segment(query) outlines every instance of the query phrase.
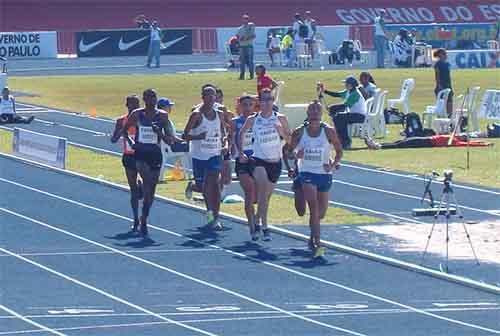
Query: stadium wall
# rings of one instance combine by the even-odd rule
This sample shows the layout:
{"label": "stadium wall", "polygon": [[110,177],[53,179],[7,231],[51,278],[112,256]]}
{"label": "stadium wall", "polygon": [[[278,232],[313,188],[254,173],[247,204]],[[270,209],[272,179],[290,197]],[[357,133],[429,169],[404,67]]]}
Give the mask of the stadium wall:
{"label": "stadium wall", "polygon": [[39,30],[78,31],[90,29],[121,29],[134,27],[133,18],[140,14],[157,19],[163,27],[224,27],[239,26],[241,13],[248,13],[256,24],[260,26],[290,25],[294,12],[311,11],[321,25],[346,25],[369,24],[376,8],[386,8],[389,15],[387,22],[398,24],[421,23],[480,23],[493,22],[500,18],[500,5],[497,0],[471,0],[467,1],[449,0],[400,0],[396,2],[392,0],[353,0],[349,1],[339,0],[255,0],[249,1],[225,0],[86,0],[0,0],[0,31],[32,31]]}

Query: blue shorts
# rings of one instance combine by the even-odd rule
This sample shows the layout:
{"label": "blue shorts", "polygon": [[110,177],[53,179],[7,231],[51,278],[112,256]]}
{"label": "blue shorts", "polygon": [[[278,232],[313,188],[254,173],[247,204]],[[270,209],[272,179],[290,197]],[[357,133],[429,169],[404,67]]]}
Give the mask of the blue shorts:
{"label": "blue shorts", "polygon": [[199,186],[203,184],[205,177],[210,171],[214,171],[219,172],[221,171],[222,159],[222,155],[218,155],[206,160],[200,160],[192,157],[193,170],[193,174],[195,179],[195,183]]}
{"label": "blue shorts", "polygon": [[332,174],[318,174],[305,172],[301,172],[300,174],[299,172],[299,179],[302,184],[311,184],[317,187],[318,192],[328,192],[330,189],[332,185],[333,181]]}

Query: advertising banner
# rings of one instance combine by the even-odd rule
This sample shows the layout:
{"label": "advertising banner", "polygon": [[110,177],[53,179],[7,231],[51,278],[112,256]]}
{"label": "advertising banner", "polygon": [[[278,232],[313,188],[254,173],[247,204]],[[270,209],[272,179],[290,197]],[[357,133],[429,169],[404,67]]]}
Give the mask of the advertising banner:
{"label": "advertising banner", "polygon": [[13,145],[13,154],[17,156],[32,160],[59,168],[65,169],[65,164],[67,152],[67,139],[48,135],[30,131],[24,129],[14,128]]}
{"label": "advertising banner", "polygon": [[[77,53],[78,57],[101,57],[124,56],[146,56],[150,42],[150,30],[100,30],[96,31],[77,32],[75,40]],[[192,54],[192,29],[167,29],[162,31],[163,37],[161,54]]]}
{"label": "advertising banner", "polygon": [[13,58],[57,58],[57,32],[0,32],[0,57]]}
{"label": "advertising banner", "polygon": [[486,90],[483,96],[480,107],[479,112],[479,116],[484,118],[495,119],[500,120],[500,90]]}
{"label": "advertising banner", "polygon": [[499,52],[494,50],[451,50],[447,52],[448,54],[448,60],[453,68],[499,68],[500,66]]}

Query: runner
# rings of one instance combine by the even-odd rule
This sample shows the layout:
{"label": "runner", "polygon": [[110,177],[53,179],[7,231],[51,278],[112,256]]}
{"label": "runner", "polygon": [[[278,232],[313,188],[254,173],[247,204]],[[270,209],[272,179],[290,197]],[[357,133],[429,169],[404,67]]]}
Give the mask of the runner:
{"label": "runner", "polygon": [[[145,107],[133,111],[126,122],[123,130],[124,135],[135,152],[136,167],[142,179],[144,192],[143,206],[140,221],[140,232],[144,239],[148,237],[147,221],[151,207],[153,203],[156,187],[159,179],[159,175],[162,161],[162,156],[160,142],[173,143],[173,136],[168,131],[169,122],[167,113],[156,108],[158,98],[155,89],[148,89],[144,91],[143,96]],[[136,133],[133,140],[128,132],[131,127],[136,127]]]}
{"label": "runner", "polygon": [[234,137],[232,149],[232,153],[235,160],[235,172],[239,178],[240,184],[244,192],[245,200],[245,211],[251,236],[254,241],[258,240],[258,235],[255,226],[255,212],[254,205],[256,201],[256,191],[255,182],[252,177],[253,171],[253,165],[249,162],[240,162],[240,153],[243,152],[246,157],[251,157],[253,153],[253,136],[251,128],[248,129],[244,136],[244,141],[240,143],[240,131],[248,118],[253,114],[254,97],[245,94],[239,97],[238,104],[239,117],[233,118],[231,127],[234,129]]}
{"label": "runner", "polygon": [[[193,142],[190,147],[192,159],[196,190],[201,190],[203,194],[207,210],[207,222],[209,228],[216,230],[221,230],[222,226],[218,220],[220,205],[220,176],[222,161],[222,157],[227,151],[227,147],[222,145],[225,141],[225,131],[223,119],[223,113],[218,110],[214,107],[216,96],[216,91],[213,87],[207,86],[202,91],[202,105],[195,109],[191,114],[183,134],[184,140]],[[186,196],[190,196],[190,191],[194,189],[189,181],[186,191]]]}
{"label": "runner", "polygon": [[[255,222],[257,234],[262,227],[263,236],[263,240],[267,241],[271,240],[270,232],[268,228],[267,217],[269,202],[276,183],[280,177],[282,165],[281,163],[282,151],[282,139],[286,142],[290,142],[290,132],[286,116],[273,111],[273,96],[271,90],[265,89],[261,91],[260,104],[261,111],[257,114],[249,117],[243,126],[240,131],[239,139],[240,143],[244,143],[247,131],[252,128],[253,140],[253,155],[250,157],[251,163],[255,165],[253,176],[256,189],[258,209]],[[249,159],[244,152],[239,152],[239,161],[242,163],[247,163]]]}
{"label": "runner", "polygon": [[[320,221],[325,215],[328,208],[329,196],[328,194],[332,184],[332,171],[339,168],[340,160],[342,156],[342,146],[337,136],[335,129],[327,124],[321,122],[322,118],[322,105],[317,101],[312,101],[307,108],[308,124],[297,128],[293,133],[290,148],[292,150],[298,149],[297,156],[298,156],[299,178],[310,212],[310,225],[311,231],[309,243],[309,247],[314,250],[314,258],[322,257],[326,251],[320,242]],[[331,148],[333,144],[336,154],[334,159],[331,158]]]}
{"label": "runner", "polygon": [[[301,183],[299,178],[298,163],[297,156],[295,152],[290,149],[290,145],[286,144],[283,148],[283,156],[286,169],[287,169],[288,177],[293,180],[292,190],[294,193],[294,203],[297,214],[301,217],[305,215],[306,209],[306,202]],[[293,166],[289,163],[293,160]]]}
{"label": "runner", "polygon": [[[137,232],[140,223],[138,210],[139,204],[139,200],[142,199],[142,184],[141,180],[138,180],[138,173],[134,154],[134,150],[130,145],[127,138],[123,137],[123,149],[122,162],[130,189],[131,195],[131,200],[130,200],[134,218],[134,222],[131,228],[131,232]],[[126,97],[126,106],[128,110],[128,114],[121,117],[116,120],[115,128],[111,140],[112,143],[116,143],[124,133],[123,131],[123,127],[127,122],[128,118],[132,112],[140,107],[140,102],[138,96],[134,95]],[[136,131],[136,127],[132,127],[127,131],[130,136],[135,137]]]}
{"label": "runner", "polygon": [[[230,140],[232,139],[232,121],[234,114],[225,106],[223,101],[224,97],[222,89],[216,87],[216,103],[218,104],[217,109],[223,113],[223,117],[224,125],[227,131],[227,139]],[[232,180],[231,167],[231,153],[228,151],[223,157],[220,183],[221,197],[221,201],[223,201],[225,196],[225,186],[230,185]],[[228,144],[228,148],[231,148],[229,142]]]}

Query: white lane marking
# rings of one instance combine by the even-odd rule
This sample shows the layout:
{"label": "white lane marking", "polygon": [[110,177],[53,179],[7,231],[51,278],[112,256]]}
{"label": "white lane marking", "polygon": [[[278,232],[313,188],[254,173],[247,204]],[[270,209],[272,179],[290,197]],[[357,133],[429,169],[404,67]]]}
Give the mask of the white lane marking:
{"label": "white lane marking", "polygon": [[[46,271],[80,286],[100,294],[108,298],[123,304],[166,322],[172,323],[178,326],[209,336],[218,336],[215,334],[211,333],[165,317],[140,306],[118,297],[105,291],[76,279],[32,260],[16,254],[10,251],[0,247],[0,251],[1,251],[23,261]],[[0,208],[0,210],[4,211],[13,215],[33,222],[34,223],[39,222],[36,224],[42,223],[6,209]]]}
{"label": "white lane marking", "polygon": [[[148,225],[152,228],[178,237],[182,237],[202,244],[211,247],[223,250],[230,254],[246,258],[253,261],[260,263],[294,274],[313,280],[339,288],[380,301],[401,307],[406,309],[442,320],[453,323],[481,330],[489,331],[500,334],[500,331],[491,329],[457,320],[430,313],[420,309],[388,299],[363,291],[359,290],[331,281],[330,281],[291,269],[280,265],[265,261],[260,260],[256,258],[215,245],[206,243],[183,235],[172,231],[151,225]],[[0,181],[5,181],[9,183],[14,184],[26,189],[50,196],[57,199],[89,209],[131,222],[131,219],[120,215],[76,201],[56,195],[31,187],[15,182],[0,178]],[[93,243],[101,245],[108,249],[114,249],[96,242],[95,242]],[[133,259],[144,260],[137,257],[131,256]],[[54,227],[50,227],[57,231],[62,230]],[[147,264],[155,264],[145,260]],[[164,267],[160,265],[158,267]]]}
{"label": "white lane marking", "polygon": [[472,302],[468,303],[433,303],[434,306],[441,307],[468,307],[487,306],[499,306],[499,304],[498,303],[488,302]]}
{"label": "white lane marking", "polygon": [[[22,253],[18,253],[19,255],[26,256],[60,256],[83,255],[112,255],[117,253],[110,251],[90,251],[86,252],[82,251],[78,251],[74,252],[42,252]],[[210,248],[199,248],[197,249],[167,249],[145,250],[124,250],[128,253],[137,254],[145,254],[166,253],[189,252],[206,252],[219,251],[218,249]],[[0,253],[0,257],[10,257],[9,255],[1,254]]]}
{"label": "white lane marking", "polygon": [[[361,336],[367,336],[364,334],[358,333],[353,331],[311,319],[292,313],[284,309],[278,307],[252,298],[239,293],[211,283],[194,277],[159,264],[147,260],[119,250],[114,248],[86,238],[70,232],[56,227],[5,208],[0,207],[0,211],[3,211],[12,215],[53,230],[59,232],[101,248],[116,252],[121,255],[140,262],[168,272],[192,281],[237,297],[244,300],[254,303],[285,314],[310,323],[331,329],[341,331],[352,335]],[[0,251],[8,252],[4,249],[0,247]],[[17,256],[20,258],[27,259],[21,256]],[[9,254],[13,254],[10,251]]]}
{"label": "white lane marking", "polygon": [[80,131],[85,132],[96,135],[102,136],[106,136],[109,134],[101,132],[85,128],[79,127],[74,126],[62,123],[49,121],[43,119],[37,118],[35,118],[34,121],[49,125],[55,126],[59,126]]}
{"label": "white lane marking", "polygon": [[1,309],[8,313],[25,322],[39,328],[38,332],[39,331],[45,331],[55,335],[62,336],[68,336],[58,331],[45,326],[30,319],[16,312],[1,304],[0,305],[0,309]]}
{"label": "white lane marking", "polygon": [[72,315],[95,314],[109,313],[110,314],[114,313],[114,310],[110,309],[108,310],[104,309],[100,309],[78,308],[65,308],[67,309],[59,310],[47,310],[48,314],[53,315],[63,315],[67,314]]}
{"label": "white lane marking", "polygon": [[[193,319],[179,321],[185,323],[200,323],[223,322],[248,321],[255,320],[257,321],[262,320],[288,319],[292,317],[286,315],[267,315],[263,316],[251,316],[239,317],[217,318]],[[116,324],[88,325],[77,327],[58,328],[59,331],[67,331],[97,329],[127,328],[136,327],[143,327],[168,325],[168,322],[145,322],[141,323],[128,323]],[[379,311],[363,311],[361,312],[338,312],[332,313],[328,312],[312,313],[308,313],[303,316],[310,317],[324,317],[347,316],[379,315],[390,313],[405,313],[408,311],[397,311],[393,312]],[[41,332],[38,330],[22,330],[24,331],[10,332],[0,332],[1,336],[37,333]],[[268,312],[272,314],[274,312]]]}

